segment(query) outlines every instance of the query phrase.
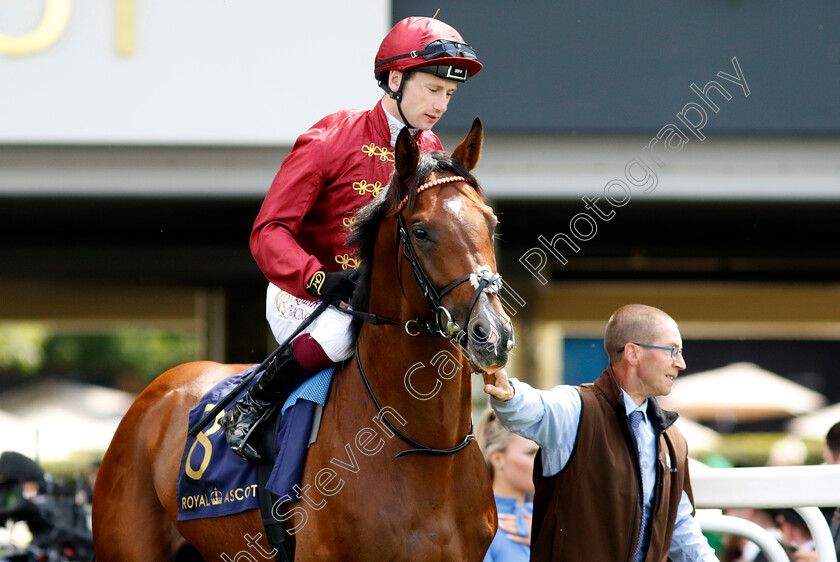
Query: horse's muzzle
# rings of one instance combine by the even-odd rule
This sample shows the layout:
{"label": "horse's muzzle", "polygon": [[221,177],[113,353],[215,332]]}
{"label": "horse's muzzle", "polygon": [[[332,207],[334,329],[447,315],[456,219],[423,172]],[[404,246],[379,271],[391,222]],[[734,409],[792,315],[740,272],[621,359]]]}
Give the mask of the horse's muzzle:
{"label": "horse's muzzle", "polygon": [[506,314],[492,305],[486,294],[482,294],[475,307],[468,324],[465,348],[467,352],[469,361],[473,369],[478,372],[483,372],[491,368],[504,366],[507,362],[514,345],[514,335],[512,323]]}

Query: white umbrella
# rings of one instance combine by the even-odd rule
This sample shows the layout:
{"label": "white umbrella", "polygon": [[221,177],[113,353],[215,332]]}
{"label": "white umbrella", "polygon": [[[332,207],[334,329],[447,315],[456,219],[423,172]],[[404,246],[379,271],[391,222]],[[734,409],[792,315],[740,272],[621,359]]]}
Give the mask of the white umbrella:
{"label": "white umbrella", "polygon": [[676,411],[697,420],[728,420],[739,422],[786,417],[812,411],[823,406],[827,400],[823,395],[750,363],[738,362],[724,367],[690,375],[681,376],[676,379],[671,394],[658,399],[663,408]]}
{"label": "white umbrella", "polygon": [[15,416],[4,411],[0,410],[0,452],[7,451],[17,452],[26,456],[34,459],[37,451],[37,434],[34,428],[16,418]]}
{"label": "white umbrella", "polygon": [[700,452],[711,452],[715,450],[720,440],[720,434],[717,432],[699,423],[681,415],[674,424],[685,437],[690,454],[695,455]]}
{"label": "white umbrella", "polygon": [[829,429],[836,423],[840,422],[840,403],[836,403],[811,413],[797,417],[789,421],[786,428],[788,432],[800,437],[823,441]]}
{"label": "white umbrella", "polygon": [[134,396],[123,391],[72,381],[46,379],[29,386],[5,392],[0,397],[0,409],[4,409],[12,415],[18,423],[23,424],[37,432],[37,457],[39,461],[55,461],[69,459],[74,453],[83,452],[103,453],[107,448],[122,417],[134,400]]}

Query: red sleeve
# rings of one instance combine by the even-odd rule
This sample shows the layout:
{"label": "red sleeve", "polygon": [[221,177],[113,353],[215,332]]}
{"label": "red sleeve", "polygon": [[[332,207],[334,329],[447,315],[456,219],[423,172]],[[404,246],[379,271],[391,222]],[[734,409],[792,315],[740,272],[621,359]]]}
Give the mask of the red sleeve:
{"label": "red sleeve", "polygon": [[300,136],[284,161],[270,188],[255,222],[250,238],[251,253],[267,279],[272,283],[301,298],[313,299],[304,289],[307,280],[323,266],[315,257],[303,250],[296,240],[301,222],[312,207],[324,185],[323,172],[325,168],[322,144],[319,138],[321,130],[316,126]]}

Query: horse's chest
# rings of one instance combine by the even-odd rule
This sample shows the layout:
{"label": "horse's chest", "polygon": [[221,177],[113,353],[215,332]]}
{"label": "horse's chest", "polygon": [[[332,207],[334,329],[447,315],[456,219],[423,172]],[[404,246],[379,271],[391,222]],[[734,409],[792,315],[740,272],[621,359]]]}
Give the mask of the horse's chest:
{"label": "horse's chest", "polygon": [[444,510],[429,513],[420,518],[402,518],[399,510],[386,510],[378,513],[356,513],[347,525],[338,522],[330,531],[308,541],[301,537],[298,544],[301,560],[325,560],[329,559],[364,562],[372,560],[439,561],[481,561],[492,539],[493,531],[491,524],[483,514],[474,514],[468,518],[457,518]]}
{"label": "horse's chest", "polygon": [[373,560],[480,560],[492,539],[494,506],[492,491],[456,471],[454,475],[437,475],[432,471],[414,474],[409,471],[367,471],[372,477],[366,477],[359,462],[359,472],[343,478],[344,484],[339,492],[324,501],[312,516],[300,537],[302,552],[307,550],[307,543],[320,551],[313,559]]}

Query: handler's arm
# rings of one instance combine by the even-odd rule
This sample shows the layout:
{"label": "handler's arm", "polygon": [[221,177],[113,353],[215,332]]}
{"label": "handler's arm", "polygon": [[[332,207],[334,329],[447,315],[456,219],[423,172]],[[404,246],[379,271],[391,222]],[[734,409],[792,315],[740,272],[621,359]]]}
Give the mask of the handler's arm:
{"label": "handler's arm", "polygon": [[548,391],[538,390],[516,379],[508,379],[504,369],[490,375],[485,374],[485,392],[490,395],[490,404],[504,427],[511,431],[536,442],[542,449],[544,475],[549,476],[555,474],[561,470],[568,460],[574,447],[581,413],[582,404],[578,390],[574,387],[566,385],[560,385]]}

